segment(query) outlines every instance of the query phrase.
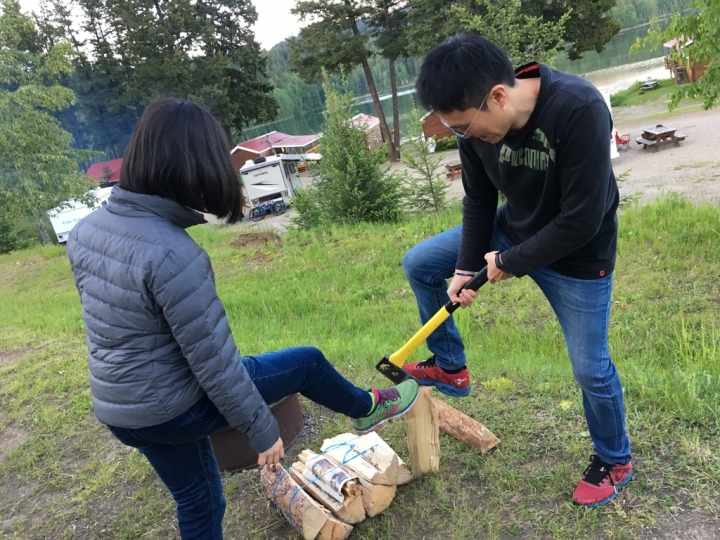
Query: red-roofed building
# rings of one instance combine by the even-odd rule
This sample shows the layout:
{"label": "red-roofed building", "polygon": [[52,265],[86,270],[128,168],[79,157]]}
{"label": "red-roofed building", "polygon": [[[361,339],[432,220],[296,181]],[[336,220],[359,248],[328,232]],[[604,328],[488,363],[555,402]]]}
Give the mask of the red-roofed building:
{"label": "red-roofed building", "polygon": [[293,136],[277,131],[273,131],[264,135],[239,143],[231,152],[231,160],[238,171],[248,160],[253,160],[259,157],[267,157],[274,154],[295,154],[308,153],[311,146],[320,139],[320,135],[299,135]]}
{"label": "red-roofed building", "polygon": [[122,158],[114,160],[92,164],[86,172],[87,175],[96,178],[99,184],[106,183],[116,183],[119,181],[122,162]]}
{"label": "red-roofed building", "polygon": [[256,137],[240,143],[231,151],[231,159],[237,171],[249,160],[264,156],[266,157],[273,154],[272,146],[292,136],[276,131],[272,131],[264,135]]}
{"label": "red-roofed building", "polygon": [[299,135],[297,136],[291,136],[277,143],[272,146],[273,151],[277,154],[298,154],[309,153],[310,148],[320,139],[320,135]]}
{"label": "red-roofed building", "polygon": [[367,142],[369,150],[373,150],[377,148],[385,142],[381,131],[379,118],[361,113],[359,113],[350,119],[352,125],[363,128],[367,137]]}

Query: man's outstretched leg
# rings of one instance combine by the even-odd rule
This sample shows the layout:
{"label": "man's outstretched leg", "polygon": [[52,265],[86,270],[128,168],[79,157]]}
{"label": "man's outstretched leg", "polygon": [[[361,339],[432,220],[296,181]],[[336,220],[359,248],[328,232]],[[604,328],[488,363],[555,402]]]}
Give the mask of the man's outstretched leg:
{"label": "man's outstretched leg", "polygon": [[[426,323],[448,300],[446,280],[453,276],[458,253],[462,227],[458,226],[420,243],[409,250],[403,258],[403,268],[416,298],[422,324]],[[421,384],[434,386],[440,391],[451,396],[467,396],[471,390],[470,374],[466,366],[466,357],[463,343],[452,317],[450,317],[427,338],[427,346],[433,354],[427,361],[417,363],[407,364],[403,368]]]}

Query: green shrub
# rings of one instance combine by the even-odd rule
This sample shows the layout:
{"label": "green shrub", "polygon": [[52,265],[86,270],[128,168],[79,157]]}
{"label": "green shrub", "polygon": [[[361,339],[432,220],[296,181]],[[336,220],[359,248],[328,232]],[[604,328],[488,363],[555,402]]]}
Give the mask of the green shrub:
{"label": "green shrub", "polygon": [[14,223],[6,219],[0,218],[0,254],[3,254],[22,249],[27,246],[29,242],[20,238],[16,230]]}
{"label": "green shrub", "polygon": [[341,223],[376,222],[395,222],[402,214],[399,192],[400,179],[389,173],[389,169],[383,167],[386,157],[386,147],[381,147],[372,151],[368,150],[365,130],[360,126],[353,125],[349,120],[352,116],[352,94],[332,88],[326,78],[323,86],[326,96],[325,126],[323,130],[322,160],[316,168],[310,170],[314,180],[313,189],[300,196],[300,204],[295,203],[298,216],[293,222],[301,227]]}
{"label": "green shrub", "polygon": [[450,150],[457,149],[457,139],[454,135],[449,137],[444,137],[436,141],[436,151],[445,151]]}

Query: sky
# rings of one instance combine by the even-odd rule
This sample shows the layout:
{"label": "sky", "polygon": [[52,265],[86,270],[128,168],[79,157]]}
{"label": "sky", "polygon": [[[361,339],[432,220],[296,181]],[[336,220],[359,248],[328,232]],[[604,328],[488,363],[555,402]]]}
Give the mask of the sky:
{"label": "sky", "polygon": [[[269,49],[286,38],[297,34],[301,23],[290,11],[294,6],[297,0],[252,0],[258,13],[258,20],[254,28],[255,36],[263,49]],[[29,11],[37,9],[39,4],[39,0],[19,0],[24,11]]]}

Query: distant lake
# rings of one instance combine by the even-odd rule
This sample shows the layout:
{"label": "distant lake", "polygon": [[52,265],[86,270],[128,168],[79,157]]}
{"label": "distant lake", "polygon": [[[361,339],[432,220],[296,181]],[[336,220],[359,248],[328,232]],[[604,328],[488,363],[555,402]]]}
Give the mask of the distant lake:
{"label": "distant lake", "polygon": [[[638,37],[646,37],[649,26],[644,26],[620,33],[608,43],[603,53],[587,52],[581,60],[571,61],[562,53],[554,65],[557,69],[581,75],[585,77],[601,89],[613,93],[628,87],[636,81],[651,77],[657,79],[670,77],[670,72],[664,69],[662,58],[666,52],[662,50],[651,51],[649,47],[637,52],[629,52]],[[296,135],[322,132],[323,121],[322,111],[312,111],[304,115],[278,121],[246,129],[243,133],[244,140],[258,136],[274,130]],[[400,88],[398,101],[401,121],[401,135],[405,135],[403,128],[407,123],[415,106],[414,91],[412,87]],[[370,97],[365,97],[356,103],[352,110],[370,115],[376,115],[375,108]],[[387,92],[379,96],[391,131],[393,130],[391,94]]]}

